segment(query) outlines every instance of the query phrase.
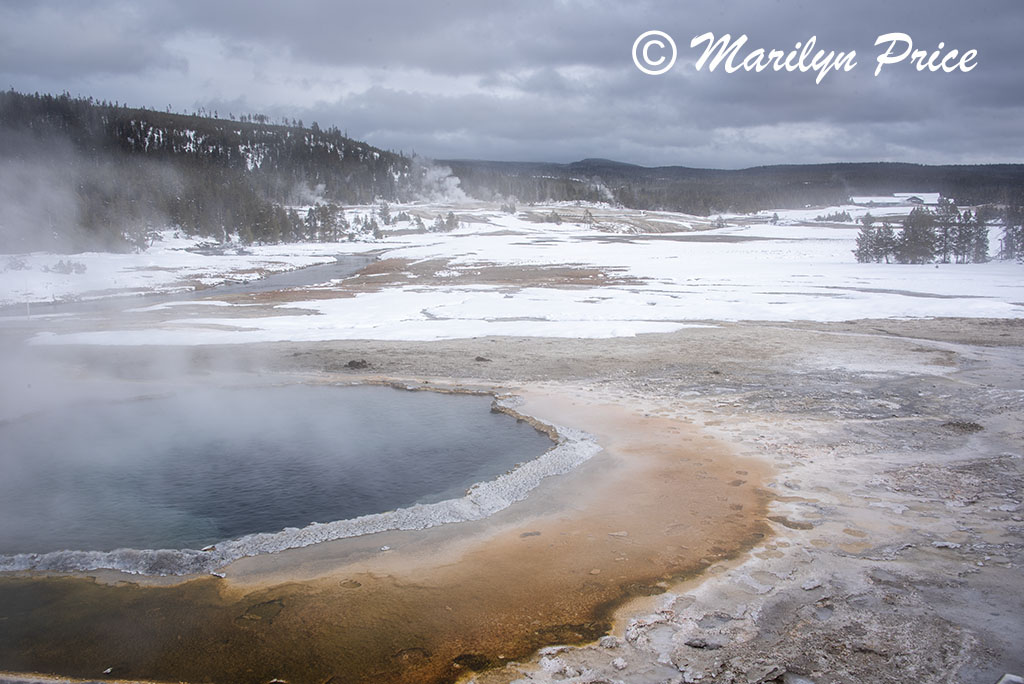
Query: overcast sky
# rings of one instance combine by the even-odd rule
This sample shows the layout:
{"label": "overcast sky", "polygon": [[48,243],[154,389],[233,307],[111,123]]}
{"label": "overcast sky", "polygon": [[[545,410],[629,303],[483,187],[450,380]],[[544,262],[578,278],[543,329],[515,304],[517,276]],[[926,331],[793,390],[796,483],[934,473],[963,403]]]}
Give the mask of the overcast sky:
{"label": "overcast sky", "polygon": [[[734,168],[765,164],[887,160],[929,163],[1024,162],[1024,0],[675,0],[663,2],[423,0],[223,2],[204,0],[135,3],[99,0],[25,2],[0,0],[0,87],[29,92],[63,92],[153,108],[192,111],[202,107],[220,114],[260,113],[338,127],[377,146],[434,157],[569,162],[590,156],[642,164]],[[819,49],[858,53],[856,69],[830,74],[817,86],[814,73],[697,71],[695,64],[703,49],[689,47],[692,37],[708,32],[749,36],[740,58],[755,48],[787,50],[815,35]],[[968,73],[919,72],[906,62],[888,66],[875,78],[876,37],[893,31],[909,34],[916,48],[977,49],[976,67]],[[666,74],[650,77],[635,67],[631,48],[639,35],[654,28],[668,33],[678,45],[678,61]],[[663,56],[655,45],[650,58]]]}

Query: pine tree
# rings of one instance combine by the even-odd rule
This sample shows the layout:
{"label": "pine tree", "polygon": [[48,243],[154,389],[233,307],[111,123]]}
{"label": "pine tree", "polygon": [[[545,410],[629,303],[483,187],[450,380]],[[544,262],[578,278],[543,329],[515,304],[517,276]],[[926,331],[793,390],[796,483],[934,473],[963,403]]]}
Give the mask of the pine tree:
{"label": "pine tree", "polygon": [[893,257],[897,246],[897,238],[894,229],[888,222],[884,222],[882,227],[876,229],[875,242],[876,249],[875,256],[876,261],[884,261],[888,264]]}
{"label": "pine tree", "polygon": [[866,224],[860,231],[856,238],[856,248],[853,252],[857,261],[863,263],[878,261],[876,258],[877,248],[876,231]]}
{"label": "pine tree", "polygon": [[290,241],[300,241],[304,239],[304,223],[295,209],[289,208],[287,211],[287,221],[289,228],[288,232]]}
{"label": "pine tree", "polygon": [[254,241],[254,236],[250,226],[248,223],[242,223],[238,229],[238,240],[244,245],[251,245]]}
{"label": "pine tree", "polygon": [[884,222],[882,226],[877,228],[872,227],[875,219],[868,212],[860,221],[863,226],[856,239],[857,248],[853,251],[858,262],[862,263],[871,262],[879,263],[883,261],[889,264],[897,245],[897,240],[893,228],[888,222]]}
{"label": "pine tree", "polygon": [[1000,247],[1000,258],[1006,259],[1024,258],[1024,207],[1009,204],[1004,211],[1004,227]]}
{"label": "pine tree", "polygon": [[971,239],[969,259],[971,263],[984,263],[988,261],[989,244],[988,229],[987,225],[975,213],[974,224],[971,228]]}
{"label": "pine tree", "polygon": [[320,242],[332,242],[336,240],[337,234],[337,207],[333,204],[328,204],[324,205],[318,205],[318,232],[317,237]]}
{"label": "pine tree", "polygon": [[969,211],[964,211],[960,220],[956,225],[952,241],[952,250],[956,263],[961,264],[969,262],[974,238],[974,231],[976,222],[973,214]]}
{"label": "pine tree", "polygon": [[310,207],[307,211],[305,221],[305,232],[307,240],[313,240],[318,233],[319,229],[317,217],[317,213],[314,207]]}
{"label": "pine tree", "polygon": [[941,263],[949,263],[953,250],[954,236],[961,219],[960,211],[950,199],[943,198],[939,204],[936,220],[936,255]]}
{"label": "pine tree", "polygon": [[348,233],[350,240],[352,237],[351,226],[346,216],[345,216],[343,208],[339,207],[337,215],[337,239],[343,235]]}
{"label": "pine tree", "polygon": [[390,206],[386,200],[382,200],[378,208],[378,215],[381,221],[385,225],[390,225],[392,221],[390,210]]}
{"label": "pine tree", "polygon": [[936,237],[934,229],[934,214],[917,206],[903,221],[903,228],[896,241],[895,255],[898,263],[921,264],[930,263],[935,257],[935,249]]}
{"label": "pine tree", "polygon": [[383,234],[376,220],[371,218],[365,225],[365,229],[371,232],[372,235],[375,240],[379,240],[383,238]]}

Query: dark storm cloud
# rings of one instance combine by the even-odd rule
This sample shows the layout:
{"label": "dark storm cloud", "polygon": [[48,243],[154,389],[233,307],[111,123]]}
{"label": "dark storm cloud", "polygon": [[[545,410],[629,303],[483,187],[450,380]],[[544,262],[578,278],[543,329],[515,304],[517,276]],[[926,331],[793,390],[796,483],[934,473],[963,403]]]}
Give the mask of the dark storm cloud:
{"label": "dark storm cloud", "polygon": [[[0,79],[20,90],[64,90],[147,106],[239,112],[255,111],[336,126],[380,146],[435,156],[569,161],[592,155],[639,163],[726,167],[776,163],[887,159],[926,162],[1021,161],[1024,96],[1020,36],[1024,27],[1024,7],[1019,0],[955,1],[698,0],[632,3],[578,0],[494,3],[477,0],[344,2],[223,2],[127,3],[97,0],[89,2],[0,3]],[[856,70],[830,74],[817,86],[811,73],[696,72],[694,65],[702,50],[689,48],[690,38],[707,31],[749,36],[741,56],[755,48],[787,50],[815,35],[820,49],[858,52]],[[878,34],[907,32],[919,48],[978,49],[978,67],[969,74],[920,73],[902,63],[873,76]],[[629,49],[640,32],[658,28],[674,36],[680,52],[675,69],[661,77],[644,76],[633,65]]]}

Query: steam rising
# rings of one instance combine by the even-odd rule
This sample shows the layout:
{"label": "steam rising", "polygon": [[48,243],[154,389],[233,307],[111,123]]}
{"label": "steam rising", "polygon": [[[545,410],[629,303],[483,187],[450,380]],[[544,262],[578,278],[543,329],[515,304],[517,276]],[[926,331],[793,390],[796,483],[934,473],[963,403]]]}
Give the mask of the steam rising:
{"label": "steam rising", "polygon": [[[3,512],[0,538],[9,555],[0,556],[0,571],[32,569],[68,571],[110,568],[136,573],[165,575],[211,572],[240,557],[392,529],[420,529],[444,523],[483,518],[525,497],[544,477],[570,469],[590,457],[598,448],[586,435],[563,429],[558,446],[539,457],[517,455],[522,464],[492,480],[480,470],[472,480],[487,480],[460,497],[466,486],[448,473],[439,500],[400,506],[393,511],[312,523],[225,538],[223,517],[240,490],[265,490],[257,504],[242,505],[243,518],[270,508],[300,509],[325,486],[329,497],[346,504],[368,494],[365,488],[340,486],[336,476],[341,462],[345,476],[355,472],[370,488],[390,488],[395,472],[410,471],[412,480],[421,480],[438,466],[425,455],[403,466],[389,465],[380,444],[371,446],[375,459],[346,454],[349,440],[359,440],[358,428],[371,422],[372,413],[388,440],[405,433],[416,443],[431,440],[415,424],[444,425],[455,447],[465,442],[475,465],[484,451],[494,448],[496,430],[480,425],[480,418],[505,423],[505,428],[522,431],[524,427],[478,407],[456,419],[436,412],[437,402],[464,401],[464,397],[399,395],[389,388],[339,388],[298,386],[241,390],[188,390],[155,399],[115,402],[99,413],[77,400],[88,395],[112,398],[125,391],[121,383],[100,383],[99,387],[70,383],[75,389],[58,406],[69,440],[49,439],[39,416],[0,423],[9,447],[4,456],[3,506],[18,508],[24,516]],[[138,540],[147,525],[161,526],[168,538],[198,537],[216,547],[203,552],[194,548],[65,550],[49,550],[42,546],[46,534],[71,549],[75,540],[88,538],[97,518],[96,497],[101,498],[100,517],[128,510],[128,522],[114,528],[114,537]],[[183,466],[169,468],[116,445],[127,436],[137,441],[136,450],[175,452]],[[258,443],[274,439],[274,449],[291,442],[297,455],[264,468]],[[185,504],[163,506],[161,490],[179,488],[194,469],[205,473],[198,480],[184,482]],[[37,453],[35,462],[18,452],[16,432],[56,449]],[[211,470],[229,474],[232,490],[205,491]],[[334,406],[332,397],[338,392],[361,392],[354,403]],[[144,470],[145,477],[133,488],[118,490],[107,481],[128,481]],[[265,402],[268,392],[285,401],[286,411]],[[62,391],[55,373],[42,395]],[[53,513],[48,523],[33,520],[34,510]],[[137,409],[149,402],[160,409],[147,417]],[[61,490],[60,479],[69,480],[63,495],[46,496],[47,489]],[[395,445],[401,454],[416,454],[415,445]],[[468,461],[454,467],[463,474],[477,468]],[[366,389],[385,393],[380,400],[365,396]],[[428,415],[418,415],[409,407],[426,407]],[[203,454],[186,452],[200,444]],[[55,482],[31,482],[43,476]],[[305,468],[315,476],[299,477]],[[34,544],[40,553],[26,552]],[[208,425],[194,422],[201,415]]]}
{"label": "steam rising", "polygon": [[422,201],[452,204],[466,203],[469,198],[460,186],[460,179],[454,175],[451,168],[420,157],[416,155],[413,159],[412,174],[417,183],[414,192],[416,198]]}
{"label": "steam rising", "polygon": [[0,148],[8,151],[6,156],[0,157],[0,253],[17,253],[40,249],[62,252],[70,250],[80,229],[78,199],[75,193],[77,172],[75,165],[69,162],[74,153],[70,146],[59,142],[28,144],[24,138],[0,128]]}
{"label": "steam rising", "polygon": [[119,161],[102,155],[89,155],[78,152],[66,137],[50,131],[45,139],[0,127],[0,253],[21,253],[40,250],[59,253],[71,253],[94,249],[119,251],[145,245],[150,228],[166,226],[169,222],[159,197],[169,195],[182,186],[180,177],[172,168],[144,158]]}

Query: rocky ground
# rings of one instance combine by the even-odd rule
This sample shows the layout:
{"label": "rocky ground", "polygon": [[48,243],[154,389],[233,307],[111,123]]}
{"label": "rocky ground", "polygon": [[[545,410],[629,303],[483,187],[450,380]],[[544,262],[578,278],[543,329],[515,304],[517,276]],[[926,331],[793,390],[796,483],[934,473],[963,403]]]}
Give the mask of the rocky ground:
{"label": "rocky ground", "polygon": [[1024,620],[1022,434],[1024,399],[1020,327],[1013,322],[928,321],[919,323],[867,322],[825,328],[811,324],[800,331],[751,325],[690,333],[674,362],[648,372],[624,371],[623,390],[639,399],[673,397],[714,434],[732,442],[740,453],[761,455],[775,467],[770,521],[776,534],[742,561],[713,566],[704,578],[682,585],[651,603],[622,611],[615,634],[584,648],[548,648],[536,661],[479,677],[478,682],[536,681],[621,682],[996,682],[1006,673],[1024,673]]}
{"label": "rocky ground", "polygon": [[[776,535],[740,561],[712,567],[707,575],[646,603],[621,610],[615,633],[588,647],[547,648],[536,660],[477,677],[477,681],[680,682],[995,682],[1006,673],[1024,674],[1024,535],[1024,450],[1024,330],[1019,321],[942,320],[913,322],[868,321],[830,326],[734,325],[616,341],[501,342],[489,340],[433,345],[430,375],[483,376],[504,381],[586,381],[616,393],[624,403],[680,406],[708,431],[733,444],[738,453],[763,457],[774,467],[770,521]],[[424,372],[419,355],[380,348],[358,350],[384,373]],[[490,362],[473,362],[472,350],[485,352]]]}
{"label": "rocky ground", "polygon": [[[837,324],[730,324],[612,340],[490,338],[423,343],[391,342],[290,343],[169,350],[90,348],[36,348],[33,358],[131,377],[150,377],[170,367],[198,375],[224,369],[268,375],[300,373],[484,385],[506,389],[575,387],[653,414],[682,415],[742,456],[757,457],[771,466],[769,524],[774,533],[745,555],[712,565],[704,574],[619,608],[612,633],[586,646],[549,646],[532,658],[464,677],[485,684],[513,682],[840,682],[996,682],[1006,673],[1024,674],[1024,478],[1024,326],[1021,321],[947,319],[922,321],[861,321]],[[678,495],[685,498],[690,483],[679,482]]]}

